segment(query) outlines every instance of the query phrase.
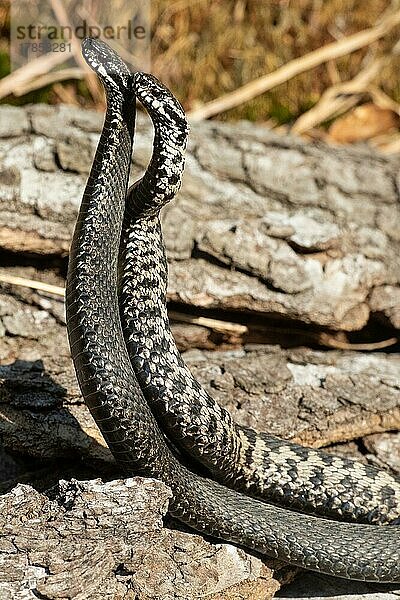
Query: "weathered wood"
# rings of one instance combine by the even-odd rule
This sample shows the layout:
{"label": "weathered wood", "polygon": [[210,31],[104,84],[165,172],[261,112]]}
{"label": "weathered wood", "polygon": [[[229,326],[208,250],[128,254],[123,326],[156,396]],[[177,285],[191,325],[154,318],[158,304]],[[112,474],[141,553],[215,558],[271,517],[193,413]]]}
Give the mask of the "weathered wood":
{"label": "weathered wood", "polygon": [[[394,327],[399,328],[400,292],[400,207],[398,189],[398,159],[385,158],[365,149],[346,149],[307,144],[295,138],[279,136],[257,125],[242,123],[232,125],[212,122],[192,125],[183,186],[178,198],[164,211],[164,228],[170,263],[169,299],[195,307],[257,313],[345,331],[359,330],[366,325],[372,314]],[[102,115],[65,106],[37,105],[25,108],[0,106],[0,134],[3,138],[0,153],[0,248],[14,252],[31,252],[41,255],[66,255],[75,217],[101,125]],[[148,160],[151,132],[148,122],[139,119],[133,170],[133,177],[138,177]]]}
{"label": "weathered wood", "polygon": [[[272,346],[248,346],[235,351],[215,352],[192,350],[185,353],[185,359],[195,375],[210,393],[232,413],[237,422],[314,446],[322,446],[355,439],[374,433],[400,429],[400,394],[399,385],[400,357],[395,355],[331,351],[323,353],[304,348],[285,350]],[[0,321],[3,333],[0,343],[0,433],[6,450],[49,459],[59,457],[71,458],[84,457],[111,461],[111,456],[99,431],[82,400],[75,378],[67,344],[62,302],[29,290],[9,288],[9,293],[4,289],[0,296]]]}
{"label": "weathered wood", "polygon": [[99,480],[61,482],[49,497],[25,485],[18,485],[9,493],[0,497],[0,523],[2,534],[0,546],[0,598],[13,598],[59,600],[66,598],[85,600],[158,600],[189,600],[201,597],[217,600],[268,600],[279,587],[279,580],[286,576],[286,568],[270,560],[270,568],[260,559],[228,544],[208,542],[200,536],[163,527],[162,518],[166,512],[171,493],[162,483],[151,479],[134,478],[103,483]]}
{"label": "weathered wood", "polygon": [[400,432],[388,432],[388,433],[368,435],[364,440],[365,448],[371,453],[370,456],[374,457],[378,464],[391,468],[395,474],[400,475]]}

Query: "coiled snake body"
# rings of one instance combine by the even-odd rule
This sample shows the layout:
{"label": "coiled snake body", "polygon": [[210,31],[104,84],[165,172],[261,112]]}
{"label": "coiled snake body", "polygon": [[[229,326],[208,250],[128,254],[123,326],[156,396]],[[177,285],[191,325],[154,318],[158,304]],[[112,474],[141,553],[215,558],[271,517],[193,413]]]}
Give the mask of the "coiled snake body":
{"label": "coiled snake body", "polygon": [[[166,140],[162,127],[156,124],[155,153],[144,178],[130,191],[124,225],[125,236],[131,226],[137,224],[137,240],[144,239],[149,253],[158,264],[162,242],[153,237],[158,235],[158,210],[179,186],[186,134],[184,115],[181,123],[177,106],[164,103],[166,91],[151,76],[140,73],[131,75],[117,55],[101,42],[88,39],[83,44],[84,57],[103,82],[107,96],[107,111],[101,136],[82,202],[71,249],[66,292],[67,326],[72,356],[83,396],[114,455],[127,472],[157,477],[172,488],[171,514],[195,529],[307,568],[339,576],[372,581],[400,581],[399,527],[395,525],[380,527],[372,525],[338,522],[282,508],[245,495],[192,472],[181,464],[169,446],[144,396],[156,398],[174,381],[188,377],[185,370],[164,380],[150,379],[146,371],[157,371],[159,357],[148,340],[167,324],[159,312],[160,286],[154,287],[154,313],[147,315],[149,328],[133,354],[132,361],[140,380],[140,386],[130,361],[119,314],[118,297],[118,255],[123,222],[135,117],[135,93],[170,135]],[[227,438],[240,465],[240,432],[228,418],[210,403],[210,431],[197,430],[197,422],[187,447],[198,459],[204,452],[192,449],[197,440],[204,440],[204,448],[216,429],[216,444]],[[183,426],[187,427],[188,415],[171,416],[168,409],[155,410],[155,414],[168,413],[171,421],[163,428],[168,435],[176,422],[177,438],[181,439]],[[136,284],[141,293],[148,288],[154,271],[140,272],[141,280]],[[137,304],[142,313],[147,311],[146,299],[131,296],[130,306]],[[229,469],[231,456],[221,471],[222,480]],[[243,436],[252,444],[252,433],[244,431]],[[148,349],[140,356],[136,353],[139,347]],[[149,249],[149,239],[157,245]],[[180,124],[174,130],[171,121]],[[156,266],[149,261],[150,270]]]}

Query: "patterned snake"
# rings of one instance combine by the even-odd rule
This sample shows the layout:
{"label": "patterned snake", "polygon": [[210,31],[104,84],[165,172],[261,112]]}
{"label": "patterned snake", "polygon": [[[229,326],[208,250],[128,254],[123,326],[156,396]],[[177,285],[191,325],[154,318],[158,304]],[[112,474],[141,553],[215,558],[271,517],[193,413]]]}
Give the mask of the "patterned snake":
{"label": "patterned snake", "polygon": [[[66,289],[67,328],[73,360],[83,396],[115,457],[127,472],[156,477],[168,484],[173,494],[169,509],[170,513],[194,529],[306,568],[343,577],[373,581],[400,581],[400,527],[341,522],[294,511],[244,494],[194,472],[185,466],[187,452],[205,464],[217,479],[282,505],[284,497],[298,494],[301,499],[295,502],[288,499],[285,505],[327,516],[335,514],[349,518],[357,506],[356,519],[394,522],[398,515],[398,483],[381,472],[339,459],[324,462],[322,453],[303,449],[269,436],[238,428],[190,376],[174,347],[165,314],[165,267],[162,241],[158,221],[158,211],[174,194],[180,183],[187,132],[186,123],[181,107],[154,78],[143,73],[131,74],[118,56],[102,42],[88,39],[83,42],[83,55],[103,83],[107,98],[105,121],[83,198],[72,242]],[[153,158],[143,179],[127,192],[135,119],[135,95],[144,104],[153,119],[155,130]],[[346,496],[341,496],[341,508],[323,505],[334,486],[351,489],[353,508],[348,510]],[[305,494],[304,482],[315,488],[314,462],[319,470],[323,491]],[[261,466],[278,473],[270,491],[266,491],[268,473],[256,478]],[[363,511],[370,487],[377,501],[375,512],[390,516],[374,518],[370,503]],[[176,388],[183,403],[181,411],[168,407]],[[219,462],[218,449],[224,442],[231,455]],[[289,464],[288,486],[276,494]],[[216,447],[218,467],[213,464],[212,449]],[[118,286],[120,290],[122,320],[119,313]],[[357,487],[357,480],[366,478],[367,482]],[[122,280],[118,283],[118,259]],[[124,333],[132,356],[131,364]],[[277,457],[284,458],[282,469]],[[182,452],[174,450],[180,444]]]}
{"label": "patterned snake", "polygon": [[132,364],[143,392],[159,422],[179,448],[203,464],[215,478],[228,486],[293,509],[349,521],[376,523],[395,523],[400,520],[400,480],[377,468],[309,449],[235,424],[230,414],[211,398],[193,377],[180,356],[170,330],[166,305],[167,265],[159,216],[160,208],[174,197],[181,181],[184,163],[184,153],[188,131],[184,113],[176,99],[155,79],[148,76],[136,84],[136,94],[151,116],[155,131],[152,160],[143,178],[128,191],[123,227],[120,260],[120,310],[123,329]]}

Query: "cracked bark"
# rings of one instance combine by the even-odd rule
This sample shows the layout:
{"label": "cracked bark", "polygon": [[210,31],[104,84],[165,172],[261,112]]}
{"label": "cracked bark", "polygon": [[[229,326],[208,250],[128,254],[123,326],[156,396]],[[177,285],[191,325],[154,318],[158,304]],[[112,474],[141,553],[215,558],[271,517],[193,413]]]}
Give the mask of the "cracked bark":
{"label": "cracked bark", "polygon": [[[161,526],[161,518],[165,513],[169,492],[161,483],[151,480],[115,480],[118,472],[99,432],[79,394],[67,346],[65,327],[62,323],[62,301],[7,285],[0,295],[0,310],[3,332],[0,343],[0,432],[6,452],[3,456],[2,490],[9,492],[0,497],[3,539],[0,549],[0,596],[18,598],[24,589],[28,599],[40,597],[55,600],[67,597],[83,600],[100,598],[185,599],[203,597],[223,600],[268,599],[293,574],[292,570],[255,557],[228,544],[212,543],[191,533]],[[276,347],[253,347],[225,352],[189,351],[185,355],[188,364],[205,387],[243,423],[317,445],[343,440],[356,441],[329,446],[335,453],[351,455],[382,465],[396,472],[395,452],[399,445],[399,434],[377,432],[400,428],[399,357],[395,355],[312,351],[304,348],[283,351]],[[58,482],[65,477],[91,481]],[[57,485],[50,495],[39,492],[48,489],[51,484]],[[92,481],[100,473],[106,482]],[[31,485],[15,485],[18,480]],[[3,482],[7,476],[15,481]]]}

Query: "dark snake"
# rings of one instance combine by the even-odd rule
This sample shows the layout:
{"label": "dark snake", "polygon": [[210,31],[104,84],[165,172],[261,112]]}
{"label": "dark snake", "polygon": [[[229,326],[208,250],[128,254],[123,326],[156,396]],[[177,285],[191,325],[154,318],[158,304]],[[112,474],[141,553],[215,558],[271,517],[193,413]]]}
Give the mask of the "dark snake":
{"label": "dark snake", "polygon": [[[340,522],[293,511],[247,496],[188,469],[178,459],[174,450],[175,437],[170,444],[166,438],[173,426],[159,426],[144,396],[157,396],[153,383],[143,380],[140,384],[130,361],[119,314],[118,291],[118,262],[125,207],[131,205],[125,216],[125,230],[141,220],[133,217],[139,214],[157,225],[158,210],[180,184],[181,161],[177,173],[171,166],[174,147],[184,148],[187,132],[176,111],[164,103],[166,90],[152,76],[141,73],[131,74],[117,55],[102,42],[86,39],[83,44],[84,57],[103,83],[107,98],[107,108],[103,128],[83,198],[72,242],[66,289],[67,325],[72,357],[83,396],[116,459],[127,472],[159,478],[171,488],[173,496],[168,509],[172,515],[194,529],[306,568],[343,577],[372,581],[400,581],[399,527]],[[135,120],[135,94],[153,115],[156,127],[153,158],[145,176],[131,191],[127,199],[127,190]],[[205,441],[212,431],[198,431],[195,423],[188,451],[197,456],[193,440],[203,435]],[[145,237],[148,251],[157,262],[161,246],[149,247],[150,237]],[[158,359],[150,353],[140,358],[151,369]],[[178,438],[188,415],[177,416]],[[138,374],[143,368],[132,356]],[[147,318],[157,320],[157,310]],[[167,128],[157,127],[156,122],[168,124]],[[153,292],[158,299],[162,285]],[[180,123],[174,130],[170,120]],[[236,435],[234,426],[227,435]],[[217,411],[215,425],[222,414]],[[147,284],[143,278],[141,293]],[[146,303],[141,306],[146,313]]]}

